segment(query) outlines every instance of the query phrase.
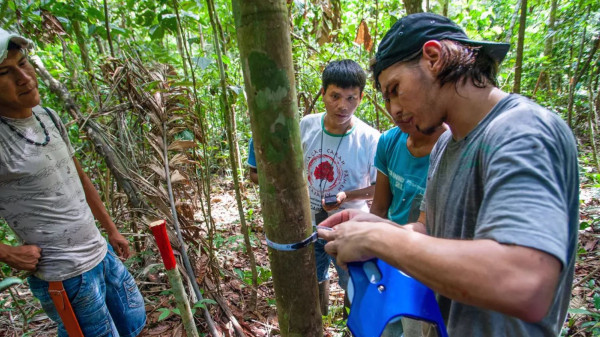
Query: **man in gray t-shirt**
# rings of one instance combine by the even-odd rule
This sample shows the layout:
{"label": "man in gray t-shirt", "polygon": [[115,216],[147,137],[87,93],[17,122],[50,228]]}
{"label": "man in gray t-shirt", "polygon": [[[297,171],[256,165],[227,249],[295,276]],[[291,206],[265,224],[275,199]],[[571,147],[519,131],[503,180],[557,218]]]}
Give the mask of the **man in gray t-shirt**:
{"label": "man in gray t-shirt", "polygon": [[[127,259],[130,255],[128,241],[120,234],[103,204],[94,186],[76,159],[64,126],[54,111],[41,107],[35,70],[28,60],[26,50],[32,41],[0,28],[0,216],[13,230],[21,242],[19,246],[0,245],[0,261],[16,269],[34,272],[27,280],[31,290],[49,317],[58,323],[58,336],[68,336],[61,318],[64,305],[55,306],[51,298],[49,288],[56,286],[65,289],[83,334],[87,336],[116,335],[132,337],[137,335],[144,326],[146,318],[143,299],[133,278],[116,255]],[[108,235],[109,247],[96,226],[95,217]]]}
{"label": "man in gray t-shirt", "polygon": [[329,241],[325,249],[336,257],[340,264],[377,257],[406,272],[434,290],[450,337],[475,336],[558,336],[566,316],[574,271],[579,216],[577,149],[572,132],[558,116],[523,97],[504,93],[496,87],[495,79],[498,66],[510,47],[506,44],[470,40],[461,28],[447,18],[429,13],[420,13],[404,17],[393,26],[381,42],[372,68],[377,87],[382,91],[388,111],[415,125],[421,132],[429,133],[445,121],[450,129],[440,137],[432,152],[425,198],[426,223],[415,223],[402,227],[392,226],[381,218],[356,212],[340,213],[324,222],[324,226],[337,226],[335,231],[319,230],[319,235]]}

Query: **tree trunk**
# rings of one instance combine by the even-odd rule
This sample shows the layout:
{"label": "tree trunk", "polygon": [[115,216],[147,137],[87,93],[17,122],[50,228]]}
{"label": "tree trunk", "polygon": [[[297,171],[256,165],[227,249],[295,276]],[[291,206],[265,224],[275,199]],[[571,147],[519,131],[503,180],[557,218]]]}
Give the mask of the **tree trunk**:
{"label": "tree trunk", "polygon": [[512,38],[513,30],[514,32],[514,27],[516,24],[517,17],[520,9],[522,5],[522,1],[521,0],[517,0],[517,3],[515,7],[515,12],[512,17],[511,23],[508,30],[507,29],[507,34],[505,38],[505,43],[510,43]]}
{"label": "tree trunk", "polygon": [[[312,234],[308,193],[303,170],[303,156],[300,137],[289,27],[285,0],[271,1],[254,1],[232,0],[238,42],[256,152],[261,201],[266,236],[273,242],[282,243],[300,242]],[[295,251],[280,251],[269,248],[269,253],[276,297],[279,324],[282,337],[323,336],[319,304],[314,251],[312,244]]]}
{"label": "tree trunk", "polygon": [[87,44],[81,30],[80,24],[78,19],[72,19],[71,21],[74,33],[76,37],[76,41],[80,51],[80,54],[84,68],[90,78],[91,82],[91,62],[89,57],[89,53],[87,48]]}
{"label": "tree trunk", "polygon": [[592,151],[594,163],[596,167],[597,172],[600,173],[600,164],[596,142],[596,138],[594,122],[595,121],[596,111],[594,101],[595,103],[595,95],[593,82],[593,78],[598,75],[598,70],[592,75],[597,75],[595,76],[589,76],[589,84],[588,82],[589,90],[589,104],[590,110],[588,113],[588,117],[589,135]]}
{"label": "tree trunk", "polygon": [[404,5],[408,15],[409,14],[419,13],[423,12],[422,5],[422,0],[403,0]]}
{"label": "tree trunk", "polygon": [[258,275],[255,258],[251,243],[240,191],[239,170],[239,157],[237,153],[237,140],[235,136],[236,132],[233,119],[234,119],[227,92],[227,81],[221,54],[221,49],[224,45],[218,30],[219,25],[214,4],[212,0],[207,0],[208,11],[213,31],[214,42],[220,76],[221,95],[220,99],[221,103],[221,110],[225,121],[227,137],[229,144],[229,156],[231,169],[234,182],[234,186],[238,211],[239,213],[241,229],[243,235],[251,270],[252,280],[252,294],[250,304],[251,309],[256,310],[257,299]]}
{"label": "tree trunk", "polygon": [[107,0],[103,0],[104,9],[105,17],[105,26],[110,52],[111,57],[115,57],[110,30],[110,26],[109,13],[108,9]]}
{"label": "tree trunk", "polygon": [[178,26],[176,38],[176,42],[178,53],[179,53],[182,60],[182,64],[185,78],[188,78],[188,74],[187,63],[185,59],[185,55],[183,49],[183,41],[181,40],[185,39],[182,36],[183,33],[179,24],[178,25]]}
{"label": "tree trunk", "polygon": [[514,93],[521,93],[521,77],[522,73],[523,53],[524,39],[527,17],[527,0],[521,0],[521,13],[519,23],[519,27],[517,47],[516,55],[515,68],[515,76],[513,88]]}
{"label": "tree trunk", "polygon": [[551,90],[552,88],[550,80],[550,72],[549,66],[551,63],[553,56],[553,45],[555,32],[555,28],[557,5],[557,0],[551,0],[551,5],[547,29],[547,36],[545,42],[544,48],[544,52],[545,60],[540,81],[540,88],[542,89]]}
{"label": "tree trunk", "polygon": [[[596,52],[600,46],[600,34],[596,35],[593,40],[593,45],[591,51],[589,52],[587,60],[583,64],[580,70],[581,61],[584,54],[587,26],[583,30],[578,59],[571,79],[569,85],[569,91],[567,111],[568,119],[568,123],[569,127],[573,128],[573,109],[575,88],[576,88],[578,83],[582,76],[587,70]],[[584,22],[588,22],[590,14],[590,8],[589,8]]]}
{"label": "tree trunk", "polygon": [[94,34],[93,38],[96,43],[97,49],[98,47],[98,54],[103,55],[107,54],[106,53],[104,47],[100,38],[98,34]]}

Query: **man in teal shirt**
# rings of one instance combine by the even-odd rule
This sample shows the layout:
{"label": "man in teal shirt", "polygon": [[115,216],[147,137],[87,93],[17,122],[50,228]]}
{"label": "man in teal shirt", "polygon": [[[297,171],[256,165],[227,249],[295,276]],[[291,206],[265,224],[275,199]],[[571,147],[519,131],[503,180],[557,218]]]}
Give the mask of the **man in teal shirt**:
{"label": "man in teal shirt", "polygon": [[445,127],[441,126],[432,134],[424,134],[418,131],[415,127],[404,121],[397,113],[393,117],[397,127],[387,131],[380,137],[375,158],[375,166],[378,171],[374,198],[370,212],[401,225],[418,220],[420,215],[420,206],[424,196],[429,165],[429,155],[439,136],[445,131]]}

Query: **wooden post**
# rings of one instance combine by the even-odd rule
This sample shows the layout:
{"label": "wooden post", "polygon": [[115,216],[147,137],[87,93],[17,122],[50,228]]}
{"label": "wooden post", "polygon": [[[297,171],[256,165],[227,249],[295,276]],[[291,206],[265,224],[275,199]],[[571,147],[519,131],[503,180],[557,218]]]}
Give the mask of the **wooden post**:
{"label": "wooden post", "polygon": [[176,262],[166,230],[166,222],[163,220],[158,220],[149,225],[157,243],[172,289],[176,302],[177,307],[179,310],[187,336],[192,337],[199,337],[198,332],[196,328],[191,310],[179,271],[178,272]]}

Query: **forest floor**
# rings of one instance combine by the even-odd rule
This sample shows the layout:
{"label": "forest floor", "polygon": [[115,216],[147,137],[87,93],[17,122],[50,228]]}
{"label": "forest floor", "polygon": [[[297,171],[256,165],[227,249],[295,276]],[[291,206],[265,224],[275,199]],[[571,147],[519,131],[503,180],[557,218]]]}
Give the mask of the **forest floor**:
{"label": "forest floor", "polygon": [[[259,274],[258,302],[254,308],[250,306],[251,293],[249,264],[246,255],[231,179],[214,182],[211,204],[217,232],[214,242],[220,277],[220,295],[211,296],[223,303],[208,305],[218,330],[225,336],[235,336],[234,325],[229,317],[233,316],[247,336],[279,336],[273,288],[262,222],[258,192],[256,187],[248,185],[243,193],[245,211],[254,235],[252,241]],[[579,256],[576,267],[571,308],[584,308],[593,313],[598,313],[597,307],[600,302],[600,289],[596,281],[600,266],[598,240],[600,236],[600,188],[589,188],[582,184],[581,195],[581,222]],[[147,324],[140,336],[185,336],[179,315],[173,314],[174,303],[168,291],[168,281],[159,268],[158,253],[149,251],[127,262],[146,300]],[[0,293],[0,336],[56,336],[56,326],[43,312],[26,285],[19,285]],[[330,314],[324,317],[325,337],[348,335],[342,315],[343,301],[343,291],[333,282],[330,297]],[[570,313],[565,327],[569,326],[567,336],[592,336],[590,325],[599,324],[599,316]],[[208,272],[208,257],[202,256],[196,264],[205,294],[218,294],[210,280],[204,278]],[[195,315],[200,332],[206,334],[207,328],[201,309]],[[332,268],[332,282],[338,279]],[[197,219],[201,219],[201,214],[196,214]]]}

